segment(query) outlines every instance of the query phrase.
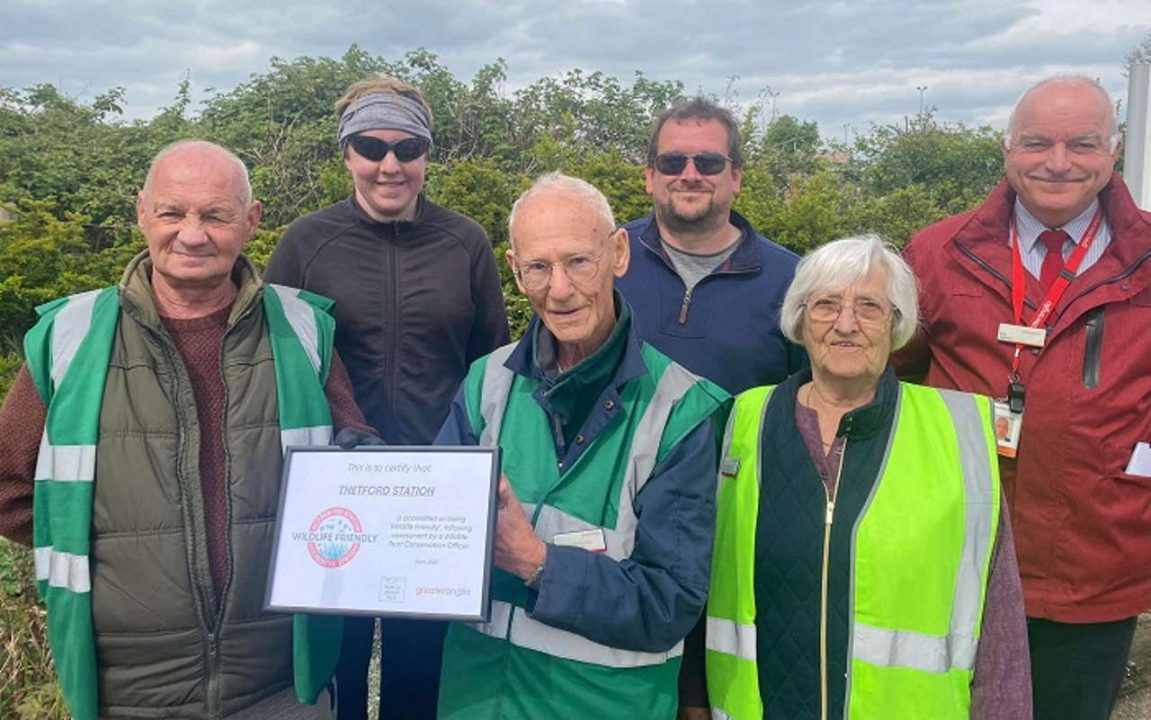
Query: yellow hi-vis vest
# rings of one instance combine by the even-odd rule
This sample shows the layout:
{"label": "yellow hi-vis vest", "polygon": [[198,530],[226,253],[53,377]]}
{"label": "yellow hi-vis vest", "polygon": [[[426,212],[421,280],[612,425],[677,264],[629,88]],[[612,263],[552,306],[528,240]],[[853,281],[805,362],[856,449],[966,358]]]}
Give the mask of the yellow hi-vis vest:
{"label": "yellow hi-vis vest", "polygon": [[[851,598],[845,717],[870,720],[969,718],[970,691],[993,544],[998,525],[1000,489],[990,402],[981,396],[902,384],[887,453],[873,492],[854,524]],[[771,386],[749,390],[737,398],[726,432],[718,496],[715,547],[707,623],[706,673],[713,718],[739,720],[764,718],[756,665],[755,546],[761,471],[760,445]]]}

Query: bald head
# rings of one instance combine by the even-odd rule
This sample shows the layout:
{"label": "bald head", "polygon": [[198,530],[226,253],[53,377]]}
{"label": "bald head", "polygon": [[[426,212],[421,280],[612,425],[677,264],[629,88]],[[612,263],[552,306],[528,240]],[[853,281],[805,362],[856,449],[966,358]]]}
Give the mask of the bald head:
{"label": "bald head", "polygon": [[1037,82],[1022,93],[1012,111],[1003,139],[1004,147],[1010,149],[1019,129],[1018,122],[1021,112],[1025,113],[1037,104],[1046,105],[1046,99],[1053,95],[1075,94],[1081,97],[1093,98],[1094,106],[1107,130],[1108,136],[1107,141],[1113,153],[1119,144],[1119,129],[1113,101],[1105,89],[1094,79],[1081,75],[1058,75]]}
{"label": "bald head", "polygon": [[201,140],[181,140],[162,148],[153,159],[148,171],[141,193],[146,196],[154,185],[158,173],[170,165],[189,163],[214,168],[213,172],[217,172],[229,176],[228,182],[234,184],[236,197],[243,205],[249,205],[252,201],[253,195],[246,166],[233,152],[217,144]]}
{"label": "bald head", "polygon": [[616,318],[613,291],[614,278],[622,276],[627,269],[630,253],[626,230],[616,229],[610,207],[601,192],[584,181],[556,173],[541,176],[515,203],[509,221],[511,247],[505,255],[520,288],[527,295],[534,310],[558,341],[560,362],[568,369],[601,346],[611,334]]}
{"label": "bald head", "polygon": [[262,212],[260,203],[252,200],[246,169],[234,154],[216,144],[200,141],[185,141],[167,147],[156,156],[137,200],[137,221],[146,241],[152,264],[151,280],[154,294],[162,312],[174,317],[196,317],[208,314],[231,303],[237,289],[230,276],[243,248],[256,232]]}
{"label": "bald head", "polygon": [[1005,175],[1021,205],[1048,228],[1059,228],[1091,209],[1098,195],[1109,184],[1118,154],[1118,139],[1114,109],[1106,92],[1093,81],[1085,77],[1061,76],[1042,81],[1023,94],[1014,110],[1004,144]]}
{"label": "bald head", "polygon": [[608,232],[615,227],[615,219],[609,203],[603,193],[586,181],[557,172],[551,172],[541,176],[514,203],[509,215],[509,242],[514,250],[515,244],[515,229],[517,218],[525,206],[541,203],[553,204],[557,202],[580,208],[592,220],[603,226],[603,232]]}

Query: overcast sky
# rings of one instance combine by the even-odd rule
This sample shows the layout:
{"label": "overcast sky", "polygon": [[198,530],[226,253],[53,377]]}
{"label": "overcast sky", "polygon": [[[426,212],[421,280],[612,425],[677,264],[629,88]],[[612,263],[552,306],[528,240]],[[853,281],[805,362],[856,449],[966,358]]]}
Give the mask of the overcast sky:
{"label": "overcast sky", "polygon": [[407,3],[340,0],[254,0],[249,2],[130,0],[1,0],[0,5],[0,86],[19,88],[49,82],[83,101],[116,85],[127,88],[125,117],[146,118],[173,100],[179,82],[188,74],[197,99],[209,88],[227,89],[266,69],[272,55],[289,60],[303,55],[340,57],[353,42],[371,54],[395,60],[419,46],[433,51],[460,81],[469,82],[477,69],[502,57],[508,65],[507,92],[570,69],[599,70],[629,83],[637,70],[653,80],[681,80],[687,90],[723,95],[730,82],[744,102],[774,96],[775,111],[818,122],[823,135],[837,138],[918,112],[921,100],[943,120],[1002,127],[1015,97],[1031,82],[1053,73],[1074,72],[1097,77],[1118,100],[1126,96],[1123,59],[1151,30],[1151,0],[855,0],[851,2],[740,0],[577,0],[533,2],[529,0],[415,0]]}

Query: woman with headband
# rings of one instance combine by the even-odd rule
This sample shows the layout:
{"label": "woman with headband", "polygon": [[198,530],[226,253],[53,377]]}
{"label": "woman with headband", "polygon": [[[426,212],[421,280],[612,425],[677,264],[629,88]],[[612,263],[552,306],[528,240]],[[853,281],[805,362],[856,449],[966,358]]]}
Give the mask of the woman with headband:
{"label": "woman with headband", "polygon": [[[355,188],[351,198],[297,219],[289,226],[269,260],[264,280],[310,290],[335,300],[336,347],[350,374],[358,402],[369,423],[388,444],[429,446],[446,416],[452,396],[472,361],[508,342],[509,334],[500,281],[489,238],[476,221],[429,201],[422,192],[432,141],[432,112],[420,90],[395,78],[380,76],[352,84],[337,104],[339,145]],[[382,623],[382,646],[380,719],[434,717],[444,623],[386,618]],[[374,625],[369,617],[345,619],[344,650],[337,676],[339,720],[366,719],[367,673]]]}

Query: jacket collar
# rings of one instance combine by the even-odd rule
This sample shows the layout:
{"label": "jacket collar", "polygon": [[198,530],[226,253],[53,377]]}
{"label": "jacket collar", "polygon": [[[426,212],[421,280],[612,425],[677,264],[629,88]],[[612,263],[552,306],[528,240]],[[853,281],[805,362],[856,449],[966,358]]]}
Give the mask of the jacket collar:
{"label": "jacket collar", "polygon": [[[738,228],[741,234],[736,249],[715,272],[752,272],[760,270],[762,266],[762,259],[756,231],[747,219],[733,210],[730,214],[730,222]],[[663,248],[659,227],[653,212],[642,220],[638,239],[647,249],[657,254],[667,262],[671,262]]]}
{"label": "jacket collar", "polygon": [[[613,289],[613,296],[617,307],[620,325],[614,331],[626,334],[621,359],[616,368],[609,385],[618,388],[633,379],[647,374],[648,368],[642,356],[641,342],[636,332],[630,308],[619,291]],[[505,367],[519,375],[537,380],[545,380],[545,376],[536,359],[536,339],[541,334],[546,334],[551,337],[550,333],[542,323],[538,315],[533,315],[523,338],[517,345],[505,362]]]}
{"label": "jacket collar", "polygon": [[[122,307],[144,325],[156,330],[161,327],[162,323],[152,290],[151,280],[153,265],[147,249],[136,255],[128,264],[120,281],[119,290]],[[246,255],[240,254],[233,268],[232,279],[238,289],[228,321],[229,328],[256,303],[260,301],[263,289],[263,283],[255,266]]]}
{"label": "jacket collar", "polygon": [[[846,413],[841,420],[837,434],[856,440],[869,438],[888,431],[893,420],[899,399],[900,389],[899,382],[890,364],[888,364],[878,381],[875,398],[869,403]],[[782,418],[790,418],[794,422],[797,394],[800,387],[811,380],[812,374],[809,366],[795,373],[776,390],[783,390],[780,400],[783,404],[781,408]]]}
{"label": "jacket collar", "polygon": [[349,197],[346,203],[348,209],[358,223],[378,227],[394,227],[397,233],[404,229],[418,224],[422,221],[426,208],[427,202],[425,194],[421,191],[417,197],[415,214],[412,220],[377,221],[367,214],[359,204],[354,193]]}
{"label": "jacket collar", "polygon": [[[1127,187],[1118,174],[1113,174],[1110,181],[1101,191],[1098,197],[1103,207],[1105,220],[1109,225],[1113,241],[1106,251],[1115,256],[1123,267],[1128,267],[1151,249],[1151,214],[1142,212],[1135,204]],[[973,249],[978,248],[979,255],[995,263],[997,267],[1010,267],[1010,248],[1006,238],[1017,194],[1004,179],[992,191],[984,203],[975,211],[955,236],[955,240]]]}

